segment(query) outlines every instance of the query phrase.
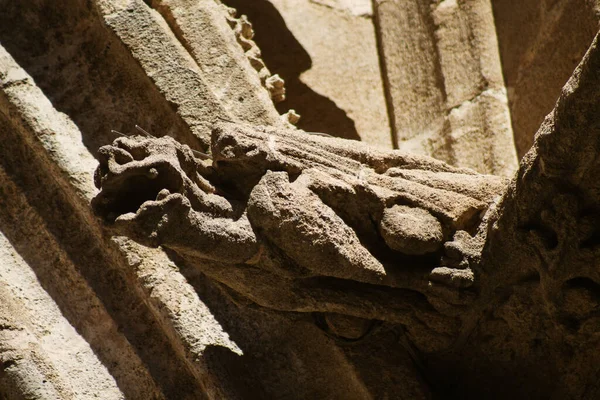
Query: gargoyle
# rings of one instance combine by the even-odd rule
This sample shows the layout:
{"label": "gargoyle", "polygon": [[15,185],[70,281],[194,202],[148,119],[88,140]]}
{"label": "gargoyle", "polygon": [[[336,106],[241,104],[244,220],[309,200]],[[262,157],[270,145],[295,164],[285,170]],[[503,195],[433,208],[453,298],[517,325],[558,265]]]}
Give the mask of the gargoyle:
{"label": "gargoyle", "polygon": [[477,240],[473,238],[487,210],[506,186],[506,179],[456,168],[430,158],[374,149],[357,142],[265,127],[256,128],[232,123],[221,123],[213,129],[210,162],[196,159],[191,149],[169,137],[158,138],[124,137],[99,150],[100,165],[94,179],[101,191],[93,202],[94,209],[120,233],[149,246],[161,246],[173,250],[208,275],[263,306],[289,311],[334,313],[400,323],[411,329],[431,331],[438,339],[427,344],[450,342],[457,325],[454,317],[477,296]]}
{"label": "gargoyle", "polygon": [[[212,161],[197,161],[190,149],[172,139],[121,138],[102,148],[95,182],[102,190],[94,200],[94,209],[121,233],[148,245],[168,248],[210,277],[261,306],[283,311],[319,313],[333,333],[343,337],[354,328],[343,319],[379,320],[403,328],[409,342],[418,348],[447,387],[459,381],[466,385],[455,390],[461,394],[469,393],[468,381],[489,389],[490,398],[506,398],[505,394],[518,393],[527,398],[598,398],[598,351],[600,324],[600,179],[600,126],[598,115],[600,52],[596,39],[537,134],[535,143],[512,181],[458,169],[432,159],[370,148],[360,143],[271,128],[254,128],[237,124],[218,124],[212,133]],[[466,381],[462,372],[470,371]]]}

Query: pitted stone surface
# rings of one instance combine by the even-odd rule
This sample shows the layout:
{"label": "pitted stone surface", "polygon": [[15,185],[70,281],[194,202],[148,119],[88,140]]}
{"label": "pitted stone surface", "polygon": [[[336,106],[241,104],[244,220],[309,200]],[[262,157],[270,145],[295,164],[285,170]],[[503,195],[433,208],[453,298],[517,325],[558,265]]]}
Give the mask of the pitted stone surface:
{"label": "pitted stone surface", "polygon": [[[216,1],[159,0],[31,1],[26,4],[0,0],[0,393],[2,399],[105,398],[109,399],[386,398],[599,398],[598,311],[600,307],[598,127],[600,52],[595,41],[564,89],[513,180],[477,173],[464,166],[499,174],[511,169],[514,146],[506,140],[508,114],[499,66],[514,85],[507,93],[519,121],[535,125],[543,104],[553,104],[558,77],[574,65],[595,17],[591,11],[572,28],[568,40],[553,34],[571,15],[594,9],[571,0],[537,3],[532,25],[507,29],[526,41],[527,57],[507,57],[505,21],[530,4],[495,8],[503,61],[498,61],[492,15],[487,1],[399,2],[254,0],[251,5],[282,14],[265,13],[261,19],[246,18]],[[300,69],[314,91],[306,109],[343,111],[332,125],[340,136],[387,144],[388,150],[292,129],[287,123],[299,117],[279,102],[280,117],[269,99],[282,100],[284,88],[267,61],[277,46],[258,49],[253,32],[267,25],[278,28],[277,40],[296,46],[289,57],[296,67],[284,95],[291,99],[300,87]],[[426,127],[404,132],[420,141],[442,116],[443,140],[423,150],[453,164],[390,149],[391,133],[383,115],[396,122],[407,116],[405,125]],[[393,79],[405,76],[407,87],[428,87],[428,92],[381,97],[381,82],[390,90]],[[346,61],[325,72],[322,55]],[[533,97],[541,101],[527,116],[521,110]],[[130,136],[136,124],[155,135]],[[551,43],[554,52],[543,64],[538,61]],[[412,53],[395,54],[398,45],[413,46]],[[364,92],[352,92],[374,76]],[[290,40],[303,26],[311,30]]]}

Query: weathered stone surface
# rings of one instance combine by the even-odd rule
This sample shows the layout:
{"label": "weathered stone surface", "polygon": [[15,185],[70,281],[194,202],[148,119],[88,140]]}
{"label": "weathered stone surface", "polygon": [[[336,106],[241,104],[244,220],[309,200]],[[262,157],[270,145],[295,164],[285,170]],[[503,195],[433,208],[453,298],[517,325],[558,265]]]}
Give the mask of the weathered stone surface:
{"label": "weathered stone surface", "polygon": [[[490,314],[482,319],[463,350],[462,357],[474,358],[486,357],[495,371],[493,379],[487,372],[477,374],[475,364],[470,367],[474,377],[496,394],[491,397],[504,398],[509,392],[502,386],[509,384],[518,387],[521,397],[556,398],[597,398],[600,392],[596,379],[598,372],[598,353],[594,350],[598,344],[598,291],[600,279],[598,244],[598,228],[600,199],[598,187],[600,122],[598,118],[600,78],[600,50],[597,37],[562,91],[555,108],[547,117],[537,133],[534,145],[524,158],[519,172],[488,222],[488,242],[483,253],[481,279],[487,282],[484,297],[488,297]],[[473,388],[465,387],[458,394],[466,394]],[[513,371],[518,368],[520,377]],[[483,338],[493,333],[494,337]]]}
{"label": "weathered stone surface", "polygon": [[[598,114],[600,54],[595,42],[565,89],[512,182],[424,157],[296,131],[276,114],[264,86],[272,85],[271,97],[281,97],[281,86],[261,61],[248,20],[216,2],[158,1],[34,1],[26,5],[0,0],[0,293],[0,398],[217,399],[304,398],[598,398],[598,281]],[[445,1],[426,11],[436,25],[434,46],[449,86],[445,99],[457,107],[443,113],[444,127],[458,146],[447,147],[478,168],[498,165],[495,151],[480,142],[481,128],[503,123],[502,91],[496,93],[498,58],[489,52],[492,24],[483,3]],[[302,5],[326,11],[331,19],[310,25],[313,32],[342,17],[370,25],[368,3],[342,0],[313,0]],[[119,137],[111,129],[127,131],[137,123],[159,137]],[[489,79],[491,89],[478,94],[479,84]],[[307,60],[296,47],[300,67]],[[456,49],[472,51],[457,58]]]}
{"label": "weathered stone surface", "polygon": [[[186,290],[185,283],[166,272],[173,268],[163,254],[123,252],[105,236],[87,206],[93,191],[92,176],[86,167],[95,162],[81,142],[81,134],[67,116],[56,111],[27,74],[3,50],[1,60],[2,91],[0,95],[0,106],[2,110],[2,133],[7,143],[2,166],[22,185],[37,189],[26,193],[36,212],[16,203],[17,197],[11,194],[9,184],[1,187],[12,203],[5,206],[3,214],[9,217],[2,231],[22,246],[20,252],[31,249],[29,261],[37,275],[44,282],[74,326],[80,329],[106,365],[126,396],[134,398],[157,398],[189,394],[201,390],[193,375],[182,372],[190,369],[203,370],[197,356],[205,347],[218,342],[237,348],[209,324],[219,325],[208,315],[202,315],[203,306],[194,291],[187,307],[181,308],[182,295]],[[14,232],[9,221],[19,221],[19,214],[26,215],[38,212],[42,218],[23,226],[33,233],[41,227],[48,227],[47,239],[43,235]],[[172,345],[179,346],[181,354],[188,353],[191,357],[181,359],[171,353]],[[130,322],[124,338],[116,327],[125,325]],[[148,325],[165,326],[164,330],[148,331]],[[222,392],[223,385],[213,383],[216,393]],[[171,293],[177,292],[177,298],[166,296],[169,285]],[[77,387],[80,383],[74,378],[67,385]],[[172,343],[169,338],[175,336],[183,339]],[[133,315],[128,312],[129,308],[137,310]],[[56,345],[48,351],[57,352]],[[203,380],[210,383],[210,375]],[[155,374],[163,370],[160,378]],[[187,322],[181,325],[181,318]]]}
{"label": "weathered stone surface", "polygon": [[237,0],[226,0],[225,3],[237,8],[254,22],[256,34],[255,39],[261,47],[263,58],[270,69],[286,80],[287,100],[277,105],[281,113],[288,108],[294,109],[302,116],[297,126],[308,131],[323,132],[334,136],[360,140],[367,143],[392,149],[392,141],[386,107],[377,49],[371,4],[371,0],[257,0],[253,1]]}
{"label": "weathered stone surface", "polygon": [[[135,122],[151,131],[172,134],[180,141],[202,150],[204,118],[219,115],[220,103],[206,115],[181,113],[199,106],[211,110],[211,95],[203,102],[194,92],[202,77],[194,76],[191,85],[166,87],[166,80],[151,81],[167,56],[161,51],[180,47],[172,33],[161,36],[163,43],[150,51],[158,51],[154,65],[144,41],[135,42],[130,35],[157,22],[159,31],[168,25],[142,3],[130,3],[132,13],[151,17],[138,25],[122,26],[123,41],[112,33],[120,11],[110,15],[108,27],[97,7],[78,2],[53,3],[40,1],[23,8],[14,3],[2,3],[0,41],[12,54],[3,53],[0,73],[3,101],[0,108],[3,121],[0,130],[5,145],[1,146],[2,164],[30,202],[31,210],[15,207],[16,196],[3,181],[0,199],[9,202],[2,209],[2,230],[38,277],[49,297],[39,301],[49,310],[54,300],[67,320],[91,347],[102,365],[83,358],[95,380],[90,383],[72,376],[51,378],[39,396],[48,398],[59,389],[79,393],[90,388],[89,396],[98,396],[102,387],[118,391],[106,398],[348,398],[348,390],[357,398],[392,395],[398,386],[411,382],[406,398],[422,397],[427,391],[403,349],[372,358],[372,362],[387,365],[389,386],[377,387],[379,379],[361,366],[359,374],[355,364],[371,357],[371,345],[357,344],[351,352],[338,347],[337,338],[316,327],[310,313],[279,315],[254,306],[200,273],[188,270],[183,276],[184,263],[177,261],[177,266],[161,251],[143,247],[123,238],[111,239],[90,213],[88,202],[94,192],[92,179],[97,147],[114,139],[111,127],[127,132]],[[44,386],[43,377],[25,363],[11,366],[10,361],[2,366],[0,392],[6,398],[21,398]],[[46,347],[52,355],[74,342],[58,341]],[[196,102],[180,108],[178,103],[187,88]],[[56,245],[37,240],[43,225]],[[397,336],[383,333],[378,342],[392,344]],[[60,250],[66,253],[57,263],[49,263]],[[30,223],[23,217],[37,213],[41,218]],[[172,75],[181,69],[170,64],[164,66]],[[34,362],[43,369],[47,365],[42,355]],[[28,228],[27,234],[13,234],[13,228]],[[92,289],[82,292],[74,282],[81,282]],[[14,22],[32,21],[14,30]],[[24,291],[23,297],[37,298],[32,291]],[[6,296],[6,304],[12,301],[12,292]]]}
{"label": "weathered stone surface", "polygon": [[[59,308],[40,284],[35,273],[19,255],[3,234],[0,238],[0,259],[3,266],[0,277],[0,361],[3,370],[0,376],[0,393],[5,393],[7,398],[53,399],[75,398],[90,399],[100,396],[117,399],[124,398],[113,377],[85,339],[78,334],[68,320],[62,316]],[[123,366],[139,373],[139,378],[127,382],[136,385],[147,385],[141,391],[150,397],[156,389],[136,357],[132,357],[131,362]],[[114,359],[108,340],[112,334],[114,338],[121,339],[114,324],[104,332],[96,331],[106,342],[101,348],[100,358],[108,357]],[[51,262],[56,269],[61,261],[58,255]],[[74,285],[71,289],[81,296],[83,289]],[[101,305],[97,304],[96,316],[103,317]],[[94,329],[87,321],[82,324]],[[114,345],[125,344],[116,340]],[[82,297],[75,297],[79,302]]]}
{"label": "weathered stone surface", "polygon": [[[347,141],[274,128],[256,128],[223,122],[212,131],[212,165],[195,159],[191,150],[170,138],[122,138],[100,149],[100,166],[96,174],[96,184],[102,190],[92,203],[97,212],[115,226],[116,231],[149,246],[164,245],[210,276],[264,306],[278,310],[308,312],[328,312],[401,323],[428,349],[452,344],[451,333],[455,328],[451,308],[464,307],[464,300],[475,294],[473,274],[468,264],[437,270],[444,257],[442,247],[459,231],[474,231],[488,206],[502,191],[506,183],[504,179],[455,168],[430,158],[389,151],[380,151]],[[393,305],[384,295],[392,287],[397,298],[411,298],[416,291],[436,299],[431,303],[414,298],[405,304]],[[323,278],[338,280],[337,285],[348,286],[341,297]],[[422,330],[420,321],[427,318],[439,320],[429,333]],[[427,279],[427,273],[435,273],[435,285]],[[440,316],[434,316],[432,306],[442,311]],[[380,231],[387,246],[381,243]]]}
{"label": "weathered stone surface", "polygon": [[516,147],[520,159],[532,147],[534,135],[547,114],[551,111],[562,88],[583,56],[597,31],[599,22],[597,2],[591,0],[529,1],[492,0],[502,66],[506,83]]}
{"label": "weathered stone surface", "polygon": [[439,2],[423,0],[405,1],[378,1],[374,3],[390,117],[396,146],[407,151],[433,156],[456,166],[469,167],[481,172],[510,176],[517,166],[509,114],[496,40],[491,5],[488,0],[468,1],[447,0]]}
{"label": "weathered stone surface", "polygon": [[[219,102],[237,119],[254,124],[279,124],[279,116],[273,105],[268,92],[261,87],[269,82],[272,88],[275,82],[261,60],[259,51],[252,41],[253,32],[250,24],[245,18],[235,19],[223,6],[214,1],[156,0],[151,5],[159,11],[179,40],[190,53],[202,71],[202,75]],[[271,93],[277,97],[284,97],[284,91],[281,87],[281,93]],[[246,55],[240,51],[240,44],[245,44]],[[254,65],[256,64],[261,67],[256,71]],[[232,29],[236,35],[231,34]]]}
{"label": "weathered stone surface", "polygon": [[439,58],[435,47],[433,22],[428,2],[415,0],[406,2],[392,1],[375,2],[374,9],[378,36],[379,36],[388,105],[396,145],[408,151],[430,154],[423,143],[424,138],[435,137],[443,128],[445,112],[443,79],[439,69]]}
{"label": "weathered stone surface", "polygon": [[387,245],[391,248],[406,254],[424,254],[438,250],[442,245],[444,241],[444,233],[441,225],[437,219],[426,210],[404,206],[396,205],[385,209],[380,225],[380,232]]}

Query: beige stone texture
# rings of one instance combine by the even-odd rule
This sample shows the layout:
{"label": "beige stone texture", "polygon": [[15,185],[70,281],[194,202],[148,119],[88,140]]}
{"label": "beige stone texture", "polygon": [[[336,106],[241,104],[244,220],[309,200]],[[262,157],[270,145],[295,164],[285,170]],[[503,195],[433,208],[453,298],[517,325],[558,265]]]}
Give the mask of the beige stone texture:
{"label": "beige stone texture", "polygon": [[517,165],[509,114],[502,74],[491,5],[488,0],[468,1],[446,0],[439,2],[412,0],[407,2],[399,1],[376,1],[375,11],[389,107],[396,146],[407,151],[434,156],[454,165],[472,168],[480,172],[511,176]]}
{"label": "beige stone texture", "polygon": [[547,114],[551,111],[562,88],[581,59],[599,28],[598,6],[595,0],[571,0],[549,1],[527,0],[523,1],[503,0],[492,0],[500,53],[506,83],[516,147],[520,159],[528,150],[533,142],[535,133]]}
{"label": "beige stone texture", "polygon": [[[576,0],[513,3],[509,1],[217,0],[33,0],[0,2],[0,399],[360,399],[505,398],[599,399],[600,221],[600,49],[597,37],[585,55],[597,21],[594,4]],[[530,146],[533,126],[549,111],[515,176],[507,179],[516,166],[509,107],[520,155]],[[297,116],[291,107],[303,115],[299,127],[327,134],[311,134],[289,125]],[[563,89],[558,88],[584,56]],[[221,3],[239,6],[244,16]]]}
{"label": "beige stone texture", "polygon": [[287,100],[277,105],[281,113],[287,108],[295,109],[301,116],[297,126],[307,131],[322,132],[338,137],[360,140],[370,144],[391,148],[392,146],[372,16],[372,8],[369,0],[287,0],[259,1],[227,0],[225,2],[248,16],[255,26],[255,39],[261,48],[263,57],[268,67],[286,81]]}
{"label": "beige stone texture", "polygon": [[[0,22],[0,119],[2,183],[0,187],[0,230],[10,243],[8,259],[2,254],[2,279],[11,279],[8,292],[3,289],[1,334],[0,395],[6,399],[86,398],[95,396],[109,399],[286,398],[370,398],[373,393],[388,397],[400,383],[391,377],[412,375],[408,398],[427,391],[410,365],[412,361],[401,348],[385,356],[390,370],[389,385],[381,387],[368,368],[354,365],[359,361],[382,363],[380,356],[371,356],[370,344],[359,344],[348,352],[323,330],[315,326],[312,315],[301,313],[294,316],[255,308],[244,299],[159,249],[146,248],[122,237],[116,237],[92,215],[89,202],[94,195],[93,176],[98,148],[119,136],[110,129],[131,132],[136,123],[158,136],[168,134],[198,150],[207,150],[212,124],[222,119],[236,120],[235,100],[216,97],[221,92],[204,76],[203,69],[177,38],[161,14],[140,1],[83,3],[38,1],[23,9],[15,3],[2,3]],[[50,319],[58,306],[61,316],[55,324],[25,314],[38,311]],[[244,61],[244,49],[228,47],[225,41],[221,53],[236,52],[231,58]],[[10,278],[12,258],[23,270],[23,279]],[[43,288],[25,285],[25,277],[35,273]],[[260,80],[247,79],[248,90],[263,91]],[[375,332],[383,343],[393,343],[395,337]],[[35,318],[40,330],[24,329]],[[16,28],[8,28],[16,21],[30,21]],[[268,111],[268,104],[256,102]],[[285,124],[276,119],[271,125]],[[67,331],[61,337],[58,327]],[[79,349],[75,360],[69,359]]]}
{"label": "beige stone texture", "polygon": [[[259,76],[245,55],[240,53],[238,40],[249,40],[244,37],[239,39],[231,34],[232,29],[238,29],[240,35],[245,34],[250,40],[252,36],[251,27],[237,27],[243,23],[223,14],[223,6],[213,1],[159,0],[153,2],[153,7],[159,11],[177,38],[189,52],[197,63],[212,92],[223,105],[237,119],[257,125],[279,124],[279,116],[273,105],[267,90],[262,88]],[[224,47],[229,48],[228,52],[223,51]],[[255,61],[260,63],[260,58]]]}
{"label": "beige stone texture", "polygon": [[382,63],[395,145],[408,151],[427,154],[427,139],[436,136],[443,129],[445,113],[443,77],[439,69],[439,57],[435,46],[433,23],[428,2],[412,0],[407,2],[393,1],[376,2],[375,13],[377,30],[380,40]]}

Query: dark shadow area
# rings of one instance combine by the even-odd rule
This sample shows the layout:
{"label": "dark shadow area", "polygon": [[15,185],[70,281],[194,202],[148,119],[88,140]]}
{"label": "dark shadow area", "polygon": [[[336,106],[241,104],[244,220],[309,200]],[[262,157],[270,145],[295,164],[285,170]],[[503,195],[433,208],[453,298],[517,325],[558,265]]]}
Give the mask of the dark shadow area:
{"label": "dark shadow area", "polygon": [[[302,376],[287,376],[287,379],[281,379],[282,369],[286,369],[295,362],[285,348],[287,344],[280,345],[285,339],[285,333],[290,323],[282,313],[262,308],[240,294],[202,273],[198,267],[187,261],[174,251],[165,247],[165,252],[174,263],[179,267],[179,271],[187,280],[231,339],[242,350],[243,355],[239,356],[224,347],[212,346],[205,350],[205,361],[210,368],[218,371],[215,376],[228,376],[227,382],[223,382],[227,389],[240,395],[240,398],[259,399],[273,398],[273,393],[281,393],[289,391],[291,387],[303,387]],[[290,317],[292,313],[288,313],[286,317]]]}
{"label": "dark shadow area", "polygon": [[305,131],[320,132],[347,139],[360,140],[354,121],[330,99],[314,91],[300,80],[301,73],[311,68],[312,62],[310,56],[290,31],[278,10],[268,0],[225,0],[224,3],[238,10],[238,15],[246,14],[253,26],[255,34],[254,39],[261,51],[263,60],[272,74],[278,74],[285,80],[286,100],[275,105],[279,113],[285,113],[288,109],[293,109],[302,116],[297,126]]}
{"label": "dark shadow area", "polygon": [[[343,341],[332,337],[314,320],[314,313],[302,312],[279,311],[257,305],[243,295],[208,277],[201,270],[200,260],[188,262],[173,251],[167,249],[167,254],[179,266],[180,271],[194,288],[230,337],[245,352],[241,358],[221,348],[213,350],[228,371],[242,371],[233,380],[236,388],[245,388],[246,398],[271,398],[275,393],[277,398],[338,398],[345,388],[353,386],[356,378],[376,398],[392,398],[400,390],[415,394],[414,398],[425,398],[418,395],[421,391],[427,392],[430,383],[425,382],[403,346],[399,344],[397,335],[391,334],[389,329],[380,329],[383,322],[375,320],[369,321],[373,326],[361,340]],[[352,290],[361,284],[332,279],[323,286]],[[347,363],[330,365],[325,361],[334,361],[331,356],[338,357],[342,354]],[[306,363],[298,370],[298,358],[306,357],[313,352],[317,354],[314,358],[308,356]],[[319,278],[312,281],[313,286],[321,287]],[[394,290],[389,290],[389,299],[395,299]],[[207,354],[210,363],[212,352]]]}

